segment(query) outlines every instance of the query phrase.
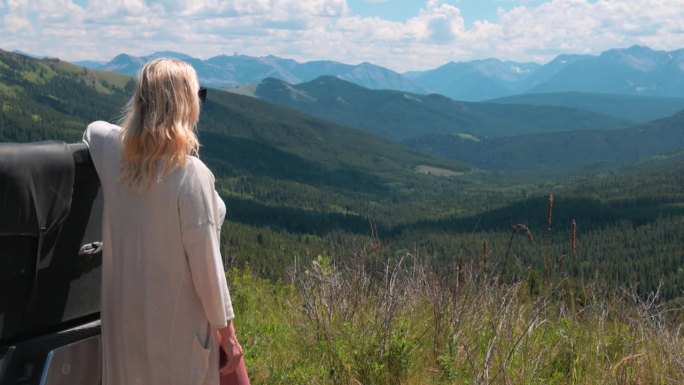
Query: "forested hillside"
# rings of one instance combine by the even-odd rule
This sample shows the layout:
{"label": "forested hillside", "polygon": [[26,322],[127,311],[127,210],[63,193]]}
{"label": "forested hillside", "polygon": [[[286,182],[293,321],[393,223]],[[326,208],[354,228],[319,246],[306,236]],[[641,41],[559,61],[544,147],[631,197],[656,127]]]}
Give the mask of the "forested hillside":
{"label": "forested hillside", "polygon": [[59,139],[69,141],[80,141],[85,123],[95,120],[115,120],[127,98],[128,91],[132,89],[133,83],[131,77],[109,73],[93,71],[54,59],[38,60],[29,57],[0,50],[0,103],[2,112],[0,116],[0,141],[32,141],[50,139]]}
{"label": "forested hillside", "polygon": [[587,130],[523,135],[499,138],[485,138],[479,139],[461,135],[443,135],[433,134],[404,141],[408,146],[428,153],[432,153],[456,160],[465,160],[481,168],[499,170],[565,169],[616,166],[622,166],[657,155],[673,153],[684,149],[684,111],[665,118],[627,128],[612,130]]}

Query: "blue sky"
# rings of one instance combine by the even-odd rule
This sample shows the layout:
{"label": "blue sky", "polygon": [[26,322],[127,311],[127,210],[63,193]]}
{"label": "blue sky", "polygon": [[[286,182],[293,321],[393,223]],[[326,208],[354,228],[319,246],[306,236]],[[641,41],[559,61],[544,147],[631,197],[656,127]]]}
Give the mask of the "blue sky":
{"label": "blue sky", "polygon": [[349,0],[348,3],[352,14],[367,17],[377,17],[395,21],[405,21],[417,13],[420,8],[424,6],[425,2],[416,0],[396,0],[378,1],[356,0]]}
{"label": "blue sky", "polygon": [[[363,0],[349,0],[347,2],[353,14],[369,17],[378,17],[396,21],[406,21],[417,13],[421,8],[425,6],[426,2],[419,0],[377,0],[373,1]],[[498,9],[507,10],[520,6],[531,7],[550,2],[547,0],[454,0],[452,1],[445,1],[459,8],[466,24],[469,28],[475,21],[480,20],[496,21]],[[597,0],[591,0],[587,3],[596,3]]]}
{"label": "blue sky", "polygon": [[204,59],[221,54],[241,53],[254,56],[276,55],[302,61],[327,59],[353,64],[367,61],[399,71],[431,69],[450,61],[462,61],[494,57],[504,60],[546,62],[563,53],[598,54],[607,49],[643,45],[660,50],[684,49],[684,0],[192,0],[0,0],[0,49],[15,50],[69,60],[108,60],[120,53],[143,56],[159,51],[173,50]]}
{"label": "blue sky", "polygon": [[[426,2],[418,0],[393,0],[379,1],[357,0],[348,0],[348,4],[353,14],[369,17],[378,17],[396,21],[405,21],[417,14],[420,9],[425,6]],[[541,3],[545,1],[512,1],[490,0],[462,0],[460,1],[450,1],[450,3],[460,8],[461,13],[465,20],[467,26],[471,26],[474,21],[479,20],[496,20],[498,8],[509,9],[517,5],[531,5]]]}

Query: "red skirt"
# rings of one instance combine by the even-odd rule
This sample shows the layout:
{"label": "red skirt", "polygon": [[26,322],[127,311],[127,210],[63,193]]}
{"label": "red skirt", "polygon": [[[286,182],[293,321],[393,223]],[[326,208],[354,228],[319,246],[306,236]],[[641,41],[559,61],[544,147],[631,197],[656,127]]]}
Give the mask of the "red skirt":
{"label": "red skirt", "polygon": [[[247,372],[245,364],[243,358],[240,358],[240,361],[235,371],[229,374],[220,376],[220,385],[250,385],[250,383]],[[222,339],[221,335],[217,332],[219,344],[219,349],[221,349],[220,346]]]}

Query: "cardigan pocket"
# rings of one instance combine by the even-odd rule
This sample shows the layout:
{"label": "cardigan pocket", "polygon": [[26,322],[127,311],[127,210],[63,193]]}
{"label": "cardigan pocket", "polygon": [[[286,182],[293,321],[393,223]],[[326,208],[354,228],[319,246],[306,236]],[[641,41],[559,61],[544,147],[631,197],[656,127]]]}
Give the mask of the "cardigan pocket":
{"label": "cardigan pocket", "polygon": [[[195,384],[199,385],[204,383],[206,377],[208,372],[210,353],[210,347],[205,347],[202,341],[196,336],[193,340],[191,363],[191,384]],[[210,345],[210,341],[207,341],[207,345]]]}

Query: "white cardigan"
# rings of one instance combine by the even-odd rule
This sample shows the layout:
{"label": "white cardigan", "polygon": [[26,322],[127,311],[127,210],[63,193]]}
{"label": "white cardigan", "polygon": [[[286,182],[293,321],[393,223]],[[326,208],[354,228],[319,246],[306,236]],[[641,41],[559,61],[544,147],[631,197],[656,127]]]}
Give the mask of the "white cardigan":
{"label": "white cardigan", "polygon": [[192,157],[183,167],[164,176],[143,193],[132,191],[125,183],[119,182],[121,144],[118,126],[99,121],[89,125],[84,134],[84,141],[88,146],[101,182],[104,196],[101,314],[102,330],[103,385],[215,385],[219,383],[218,362],[218,341],[214,329],[224,327],[234,316],[219,249],[220,230],[226,207],[214,189],[214,177],[208,168],[196,157]]}

